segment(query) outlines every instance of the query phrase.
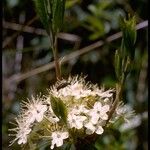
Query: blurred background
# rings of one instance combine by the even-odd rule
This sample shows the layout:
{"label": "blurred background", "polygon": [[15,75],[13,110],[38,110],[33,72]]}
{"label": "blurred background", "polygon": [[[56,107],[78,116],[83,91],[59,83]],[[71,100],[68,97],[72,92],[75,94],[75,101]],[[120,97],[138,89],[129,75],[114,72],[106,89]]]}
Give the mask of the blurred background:
{"label": "blurred background", "polygon": [[[129,13],[131,16],[136,15],[138,27],[137,36],[135,58],[133,70],[127,78],[123,95],[123,100],[131,106],[139,117],[139,122],[134,122],[129,132],[122,133],[117,137],[115,133],[103,135],[100,140],[97,140],[95,144],[95,149],[112,150],[121,150],[125,149],[130,150],[148,150],[148,141],[147,137],[148,129],[147,119],[148,113],[148,79],[147,75],[148,59],[148,31],[147,26],[148,4],[148,0],[67,0],[66,7],[63,30],[58,36],[58,45],[59,57],[61,57],[61,67],[62,75],[65,79],[70,75],[75,75],[80,74],[87,75],[87,81],[91,81],[92,83],[96,83],[100,86],[105,85],[106,88],[113,88],[115,84],[114,59],[115,50],[120,47],[121,39],[118,33],[120,31],[118,19],[120,15],[126,17]],[[20,110],[20,102],[29,98],[33,95],[46,94],[49,87],[56,82],[55,71],[53,61],[53,57],[48,37],[35,11],[33,1],[23,0],[3,0],[3,12],[2,25],[3,29],[2,54],[2,75],[3,83],[2,87],[3,97],[3,117],[2,131],[3,139],[2,148],[5,150],[11,149],[18,150],[21,148],[15,144],[11,147],[8,147],[8,142],[13,139],[8,136],[8,129],[12,127],[11,123]]]}

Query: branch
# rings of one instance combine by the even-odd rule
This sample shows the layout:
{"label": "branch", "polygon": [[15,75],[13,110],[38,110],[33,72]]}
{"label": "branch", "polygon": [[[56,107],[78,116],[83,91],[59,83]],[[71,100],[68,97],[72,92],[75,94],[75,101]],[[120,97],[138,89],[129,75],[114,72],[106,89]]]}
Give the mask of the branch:
{"label": "branch", "polygon": [[147,73],[148,69],[146,68],[148,68],[148,64],[147,57],[145,58],[146,57],[142,58],[142,62],[141,69],[139,76],[138,84],[136,94],[136,100],[140,102],[142,102],[146,99],[144,99],[145,93],[144,95],[145,89],[145,85],[146,87],[145,82],[146,84]]}
{"label": "branch", "polygon": [[[21,81],[32,76],[40,73],[54,68],[55,67],[54,62],[52,62],[50,63],[45,65],[41,67],[39,67],[28,72],[20,74],[16,74],[7,79],[7,81],[11,82],[12,81],[20,82]],[[59,59],[59,61],[62,60],[61,63],[62,64],[63,64],[69,61],[82,55],[95,49],[104,45],[104,42],[100,40],[100,41],[94,43],[88,46],[76,51],[71,53],[67,55],[65,55],[65,57]],[[116,40],[122,37],[122,33],[120,32],[117,33],[112,35],[107,38],[106,39],[107,42],[111,42]],[[136,27],[137,30],[145,28],[148,26],[148,22],[146,19],[146,21],[139,23]]]}
{"label": "branch", "polygon": [[[21,33],[24,28],[25,27],[31,24],[36,20],[37,20],[38,16],[35,16],[35,17],[28,21],[27,24],[23,25],[18,32],[14,34],[10,37],[5,40],[2,45],[2,48],[6,47],[9,43]],[[3,22],[4,24],[4,21]],[[4,25],[3,24],[3,26],[4,26]]]}
{"label": "branch", "polygon": [[[13,23],[5,21],[3,21],[3,28],[8,29],[19,31],[19,32],[18,32],[10,37],[6,38],[6,39],[3,43],[3,48],[7,46],[12,40],[18,36],[20,32],[23,32],[34,34],[45,36],[47,36],[47,34],[45,30],[40,28],[35,28],[30,26],[18,24],[17,23]],[[81,38],[78,36],[73,34],[61,32],[62,33],[58,33],[57,37],[60,39],[66,40],[71,42],[75,42],[75,44],[73,50],[75,50],[79,48],[81,42]]]}

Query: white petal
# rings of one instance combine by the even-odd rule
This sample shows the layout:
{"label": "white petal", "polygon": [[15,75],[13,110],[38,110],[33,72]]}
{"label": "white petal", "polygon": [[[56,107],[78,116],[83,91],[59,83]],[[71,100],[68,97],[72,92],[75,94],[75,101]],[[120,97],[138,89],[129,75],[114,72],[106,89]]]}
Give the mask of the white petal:
{"label": "white petal", "polygon": [[100,125],[95,132],[98,134],[102,134],[104,131],[104,130]]}
{"label": "white petal", "polygon": [[90,121],[94,124],[98,124],[97,123],[99,119],[99,115],[98,114],[94,114],[96,115],[93,115]]}
{"label": "white petal", "polygon": [[83,113],[87,114],[89,111],[88,109],[84,108],[83,109]]}
{"label": "white petal", "polygon": [[31,129],[26,129],[26,134],[29,134],[31,131]]}
{"label": "white petal", "polygon": [[100,118],[103,120],[107,120],[108,119],[108,115],[106,113],[104,114],[100,114]]}
{"label": "white petal", "polygon": [[22,142],[22,139],[19,139],[18,142],[19,146]]}
{"label": "white petal", "polygon": [[21,144],[25,144],[27,141],[27,137],[23,136],[25,137],[21,137],[18,141],[19,146]]}
{"label": "white petal", "polygon": [[84,121],[88,118],[85,116],[79,116],[79,120],[83,122]]}
{"label": "white petal", "polygon": [[90,111],[89,109],[88,115],[92,117],[93,116],[97,113],[97,110],[91,109]]}
{"label": "white petal", "polygon": [[43,114],[41,113],[39,114],[37,114],[36,117],[37,122],[41,122],[43,119]]}
{"label": "white petal", "polygon": [[110,101],[110,99],[109,98],[105,98],[104,101],[106,103]]}
{"label": "white petal", "polygon": [[50,148],[53,149],[54,148],[54,144],[53,146],[52,144]]}
{"label": "white petal", "polygon": [[94,107],[95,110],[101,110],[102,104],[99,102],[95,102]]}
{"label": "white petal", "polygon": [[27,139],[26,136],[22,142],[23,144],[27,143]]}
{"label": "white petal", "polygon": [[47,106],[46,105],[42,105],[42,107],[41,112],[45,112],[47,110]]}
{"label": "white petal", "polygon": [[84,125],[85,127],[93,132],[95,131],[95,126],[90,122],[88,123],[87,123]]}
{"label": "white petal", "polygon": [[27,117],[26,121],[30,124],[31,124],[35,121],[37,112],[33,110],[33,111],[27,113]]}
{"label": "white petal", "polygon": [[76,126],[74,126],[78,129],[81,129],[83,126],[83,122],[79,121],[76,121]]}
{"label": "white petal", "polygon": [[106,111],[105,112],[109,111],[110,106],[109,105],[105,105],[102,107],[102,111]]}
{"label": "white petal", "polygon": [[52,132],[52,136],[51,134],[52,139],[56,139],[57,137],[57,133],[56,132]]}
{"label": "white petal", "polygon": [[68,132],[63,132],[61,135],[62,139],[65,139],[69,137],[69,136]]}
{"label": "white petal", "polygon": [[62,146],[63,144],[63,140],[62,139],[58,139],[56,145],[58,147]]}

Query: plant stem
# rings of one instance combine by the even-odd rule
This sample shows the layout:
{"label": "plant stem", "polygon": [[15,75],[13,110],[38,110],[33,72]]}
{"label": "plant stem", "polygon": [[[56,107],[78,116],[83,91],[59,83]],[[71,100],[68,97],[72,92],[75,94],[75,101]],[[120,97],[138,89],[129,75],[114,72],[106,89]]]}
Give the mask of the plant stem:
{"label": "plant stem", "polygon": [[[118,104],[118,103],[122,96],[123,87],[125,80],[125,75],[123,72],[121,79],[122,80],[118,83],[116,83],[116,97],[114,103],[113,103],[108,115],[108,120],[106,121],[105,128],[107,124],[111,118]],[[126,67],[125,70],[126,72]]]}
{"label": "plant stem", "polygon": [[[55,39],[51,38],[50,39],[52,46],[53,56],[54,56],[55,68],[56,73],[56,77],[59,81],[61,78],[61,74],[59,61],[58,57],[57,44],[57,36],[56,36],[53,38]],[[53,39],[52,42],[51,39]]]}
{"label": "plant stem", "polygon": [[111,118],[116,108],[118,103],[121,98],[122,94],[123,84],[117,83],[116,86],[116,97],[114,103],[113,103],[108,115],[108,119],[106,123],[107,124]]}
{"label": "plant stem", "polygon": [[[130,64],[130,60],[129,57],[125,56],[126,57],[122,58],[122,65],[121,63],[122,67],[122,73],[121,78],[118,82],[117,84],[116,82],[116,97],[114,103],[113,103],[108,115],[108,120],[106,121],[105,128],[107,124],[111,118],[113,114],[114,113],[119,101],[120,100],[122,96],[123,86],[125,82],[125,80],[127,76],[128,72],[127,74],[127,70]],[[122,53],[124,52],[123,49],[123,39],[122,42],[121,47]]]}

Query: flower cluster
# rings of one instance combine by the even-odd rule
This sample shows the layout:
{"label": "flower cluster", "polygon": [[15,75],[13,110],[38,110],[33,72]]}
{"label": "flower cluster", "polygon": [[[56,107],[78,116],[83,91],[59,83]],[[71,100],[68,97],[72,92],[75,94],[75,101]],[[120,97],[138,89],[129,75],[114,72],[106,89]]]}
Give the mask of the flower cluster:
{"label": "flower cluster", "polygon": [[[97,134],[101,135],[104,131],[104,127],[108,118],[108,113],[110,109],[113,99],[113,94],[114,90],[112,89],[106,90],[90,83],[86,83],[84,78],[78,77],[70,77],[66,80],[59,81],[53,86],[48,90],[48,94],[44,96],[35,98],[33,96],[32,99],[22,103],[22,110],[20,116],[16,119],[17,127],[10,130],[15,132],[15,139],[10,143],[13,144],[16,140],[20,144],[24,144],[28,143],[28,139],[32,140],[31,136],[33,132],[38,132],[39,137],[46,138],[51,141],[50,144],[50,148],[59,147],[63,145],[64,141],[68,141],[72,138],[76,138],[79,132],[85,135]],[[114,118],[119,118],[123,113],[122,106],[119,106],[115,114]]]}
{"label": "flower cluster", "polygon": [[33,130],[31,129],[34,124],[34,123],[39,122],[41,122],[43,119],[45,111],[46,113],[47,107],[48,106],[44,105],[43,98],[42,100],[39,96],[36,100],[33,96],[32,99],[27,102],[22,102],[22,112],[18,118],[16,118],[17,127],[13,129],[10,129],[10,131],[12,131],[16,132],[16,138],[10,143],[12,144],[17,140],[18,140],[18,144],[23,144],[27,143],[27,138],[28,134]]}

